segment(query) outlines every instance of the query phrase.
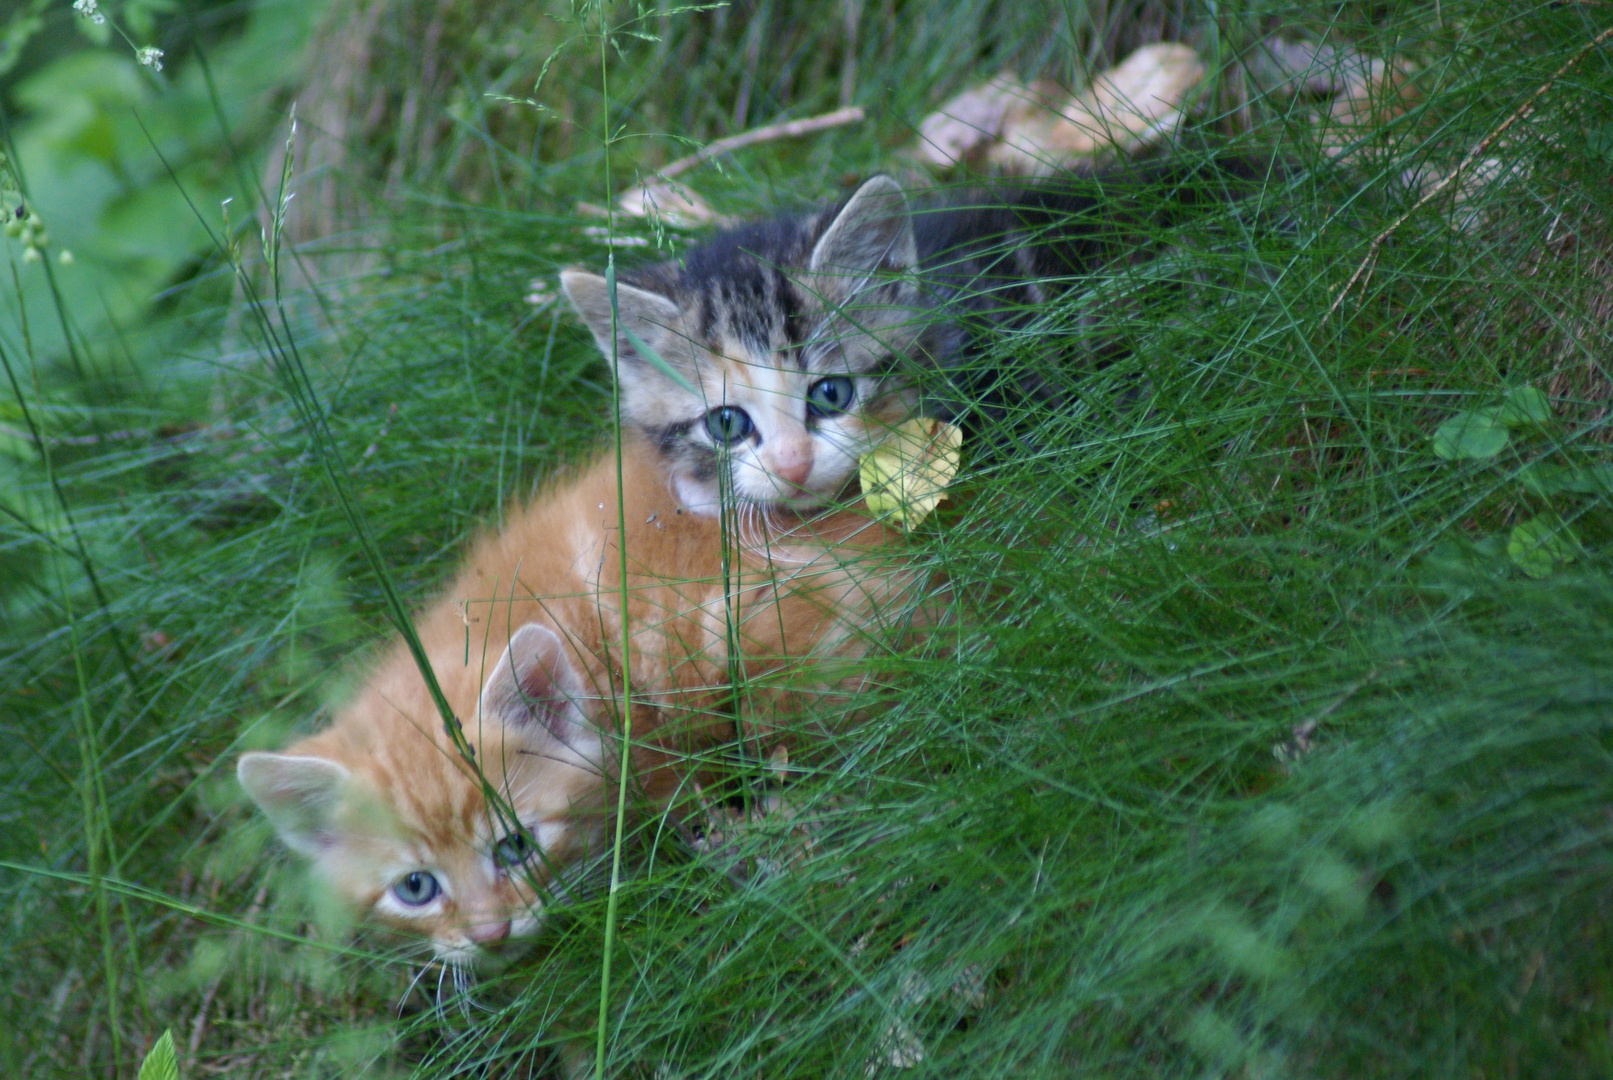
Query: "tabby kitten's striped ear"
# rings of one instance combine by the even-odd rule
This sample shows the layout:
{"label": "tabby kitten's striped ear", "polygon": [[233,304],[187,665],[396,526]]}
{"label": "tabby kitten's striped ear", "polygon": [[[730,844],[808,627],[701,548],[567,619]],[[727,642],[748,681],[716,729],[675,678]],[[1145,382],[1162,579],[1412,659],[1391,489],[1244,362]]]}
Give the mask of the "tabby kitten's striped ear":
{"label": "tabby kitten's striped ear", "polygon": [[343,797],[343,788],[351,775],[344,766],[323,757],[282,753],[251,752],[241,755],[236,772],[242,787],[264,813],[284,843],[294,851],[312,859],[337,840],[335,822]]}
{"label": "tabby kitten's striped ear", "polygon": [[482,719],[513,729],[540,727],[570,746],[588,726],[580,704],[585,698],[585,687],[558,634],[540,623],[529,623],[518,628],[485,685],[479,702]]}
{"label": "tabby kitten's striped ear", "polygon": [[900,186],[889,176],[877,175],[862,184],[836,216],[813,247],[807,273],[844,279],[837,287],[825,285],[818,286],[843,298],[860,291],[877,272],[892,273],[912,270],[917,264],[916,242],[907,204]]}
{"label": "tabby kitten's striped ear", "polygon": [[[675,357],[688,352],[680,308],[665,296],[617,281],[616,355],[622,359],[643,363],[629,337],[629,332],[663,357]],[[608,284],[604,276],[572,267],[560,273],[562,291],[591,331],[600,350],[608,359],[612,354],[612,318]]]}

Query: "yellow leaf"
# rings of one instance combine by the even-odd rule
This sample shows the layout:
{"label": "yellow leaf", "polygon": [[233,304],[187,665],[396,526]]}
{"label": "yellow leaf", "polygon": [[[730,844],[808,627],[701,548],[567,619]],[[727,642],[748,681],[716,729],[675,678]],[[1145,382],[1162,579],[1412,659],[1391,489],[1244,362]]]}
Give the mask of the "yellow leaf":
{"label": "yellow leaf", "polygon": [[859,474],[866,504],[875,515],[892,517],[905,531],[916,527],[941,501],[959,466],[962,430],[944,421],[918,418],[896,426],[885,440],[859,459]]}

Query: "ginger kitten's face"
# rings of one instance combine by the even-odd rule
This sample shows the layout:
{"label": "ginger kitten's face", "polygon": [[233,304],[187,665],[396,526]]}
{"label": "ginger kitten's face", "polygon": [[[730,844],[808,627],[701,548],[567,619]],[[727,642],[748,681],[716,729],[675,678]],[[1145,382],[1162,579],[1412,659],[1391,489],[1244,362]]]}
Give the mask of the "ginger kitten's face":
{"label": "ginger kitten's face", "polygon": [[[841,496],[857,470],[858,459],[912,410],[899,362],[917,338],[916,289],[906,277],[917,261],[912,227],[900,188],[885,176],[865,183],[838,212],[766,223],[726,233],[687,253],[685,265],[666,263],[634,274],[616,286],[615,350],[622,391],[622,419],[639,427],[660,451],[678,499],[697,512],[715,513],[723,500],[806,509]],[[605,277],[574,268],[561,273],[561,285],[608,359],[612,353],[613,329],[610,292]]]}
{"label": "ginger kitten's face", "polygon": [[[400,717],[385,690],[362,698],[330,728],[279,753],[245,753],[237,766],[240,781],[289,847],[312,860],[314,875],[360,915],[406,935],[431,942],[437,959],[462,967],[478,964],[508,939],[531,935],[542,922],[542,890],[555,887],[554,874],[584,862],[598,850],[601,788],[600,739],[584,715],[582,685],[556,634],[537,623],[518,628],[477,702],[469,704],[462,722],[482,777],[436,734],[441,724],[435,715]],[[486,800],[481,777],[496,791],[513,820]]]}

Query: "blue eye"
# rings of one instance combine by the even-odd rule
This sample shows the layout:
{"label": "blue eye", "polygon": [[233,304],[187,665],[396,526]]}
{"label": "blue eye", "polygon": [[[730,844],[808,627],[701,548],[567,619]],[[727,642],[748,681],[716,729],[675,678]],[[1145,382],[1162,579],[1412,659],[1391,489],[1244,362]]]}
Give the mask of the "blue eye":
{"label": "blue eye", "polygon": [[706,414],[705,425],[712,438],[721,444],[727,445],[743,439],[753,431],[752,420],[744,410],[730,406],[722,406],[711,410]]}
{"label": "blue eye", "polygon": [[834,416],[848,411],[855,397],[855,384],[849,376],[832,376],[818,381],[809,388],[807,398],[809,416],[821,418]]}
{"label": "blue eye", "polygon": [[407,874],[392,886],[392,892],[397,899],[408,906],[422,906],[436,898],[441,890],[437,880],[429,871],[415,871]]}
{"label": "blue eye", "polygon": [[519,865],[527,861],[535,853],[535,849],[524,836],[518,833],[512,833],[501,840],[494,846],[493,855],[495,866],[508,867]]}

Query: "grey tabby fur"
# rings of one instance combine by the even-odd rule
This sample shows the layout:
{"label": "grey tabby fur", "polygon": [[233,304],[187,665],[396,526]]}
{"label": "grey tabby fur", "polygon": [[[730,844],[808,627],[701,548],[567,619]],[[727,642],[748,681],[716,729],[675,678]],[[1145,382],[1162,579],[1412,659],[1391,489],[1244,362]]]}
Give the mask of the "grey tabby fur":
{"label": "grey tabby fur", "polygon": [[[676,496],[695,512],[714,513],[724,499],[803,510],[846,495],[861,455],[919,409],[947,417],[1001,414],[1020,398],[1057,399],[1056,381],[1033,372],[1006,377],[977,362],[994,337],[1027,325],[1047,299],[1105,264],[1158,251],[1146,238],[1193,209],[1257,191],[1263,165],[1225,157],[1211,162],[1142,167],[1131,172],[1008,185],[910,203],[894,180],[876,175],[839,204],[735,227],[683,252],[682,258],[626,271],[618,278],[615,352],[620,370],[623,421],[640,428],[659,451]],[[563,289],[608,358],[613,352],[610,298],[605,277],[575,267],[560,274]],[[939,376],[947,391],[919,402],[920,387]]]}

